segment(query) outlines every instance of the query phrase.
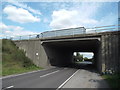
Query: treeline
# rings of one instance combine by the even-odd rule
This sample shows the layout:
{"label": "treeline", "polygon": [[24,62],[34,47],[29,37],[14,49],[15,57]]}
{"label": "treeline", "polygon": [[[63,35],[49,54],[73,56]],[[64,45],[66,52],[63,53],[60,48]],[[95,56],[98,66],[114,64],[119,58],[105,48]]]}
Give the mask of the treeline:
{"label": "treeline", "polygon": [[75,56],[74,54],[74,58],[73,56],[75,62],[86,61],[92,61],[92,59],[88,59],[87,57],[83,57],[83,55],[78,52],[77,51]]}

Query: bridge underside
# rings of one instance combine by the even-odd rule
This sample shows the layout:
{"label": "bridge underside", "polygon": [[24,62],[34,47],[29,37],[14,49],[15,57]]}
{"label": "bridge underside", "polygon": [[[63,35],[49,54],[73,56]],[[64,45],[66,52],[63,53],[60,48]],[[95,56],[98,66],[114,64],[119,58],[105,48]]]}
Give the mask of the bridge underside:
{"label": "bridge underside", "polygon": [[100,41],[97,39],[93,39],[89,40],[80,40],[66,41],[62,40],[64,41],[47,42],[43,42],[43,44],[42,44],[47,54],[48,58],[49,61],[51,65],[56,66],[76,66],[74,65],[73,54],[75,52],[93,52],[94,54],[94,65],[97,67],[95,68],[99,70],[101,69],[100,58],[99,50],[100,48]]}

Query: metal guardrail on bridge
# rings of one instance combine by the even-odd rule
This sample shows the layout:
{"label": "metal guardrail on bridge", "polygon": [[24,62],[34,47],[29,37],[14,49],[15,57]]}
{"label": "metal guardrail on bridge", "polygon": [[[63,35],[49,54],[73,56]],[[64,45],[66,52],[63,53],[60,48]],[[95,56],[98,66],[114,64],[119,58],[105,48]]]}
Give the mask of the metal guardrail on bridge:
{"label": "metal guardrail on bridge", "polygon": [[86,33],[86,29],[83,27],[77,27],[79,28],[74,28],[64,29],[51,31],[43,32],[42,34],[42,38],[51,37],[63,36],[72,35],[81,34],[85,34]]}
{"label": "metal guardrail on bridge", "polygon": [[8,37],[6,37],[6,39],[19,40],[23,40],[28,39],[26,40],[30,39],[41,38],[45,38],[54,37],[61,36],[74,35],[72,36],[80,34],[96,33],[102,32],[115,31],[119,31],[120,29],[120,25],[110,25],[108,26],[104,26],[89,28],[79,27],[75,28],[71,28],[58,30],[47,31],[39,34],[26,35],[22,36]]}

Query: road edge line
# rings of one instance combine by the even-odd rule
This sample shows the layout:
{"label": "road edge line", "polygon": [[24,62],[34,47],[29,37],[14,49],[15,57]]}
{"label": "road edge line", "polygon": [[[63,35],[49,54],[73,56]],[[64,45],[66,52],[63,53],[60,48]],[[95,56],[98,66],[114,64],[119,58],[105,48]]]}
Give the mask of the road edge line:
{"label": "road edge line", "polygon": [[66,80],[55,90],[58,90],[64,86],[75,74],[79,71],[79,69],[74,73]]}

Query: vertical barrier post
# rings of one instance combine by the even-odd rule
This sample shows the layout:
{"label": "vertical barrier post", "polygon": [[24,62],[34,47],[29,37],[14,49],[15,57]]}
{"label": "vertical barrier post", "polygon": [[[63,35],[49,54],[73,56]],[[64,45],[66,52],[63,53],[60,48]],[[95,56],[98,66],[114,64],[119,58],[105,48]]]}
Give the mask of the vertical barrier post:
{"label": "vertical barrier post", "polygon": [[20,41],[21,39],[22,35],[21,37],[20,35]]}
{"label": "vertical barrier post", "polygon": [[74,30],[72,30],[72,35],[74,38]]}
{"label": "vertical barrier post", "polygon": [[41,33],[41,38],[43,38],[43,33]]}
{"label": "vertical barrier post", "polygon": [[95,32],[96,33],[97,33],[96,28],[97,27],[93,28]]}
{"label": "vertical barrier post", "polygon": [[56,33],[56,31],[54,31],[55,38],[57,36]]}
{"label": "vertical barrier post", "polygon": [[30,40],[31,35],[29,35],[28,37]]}

